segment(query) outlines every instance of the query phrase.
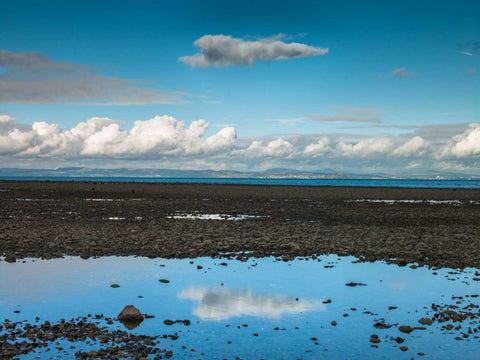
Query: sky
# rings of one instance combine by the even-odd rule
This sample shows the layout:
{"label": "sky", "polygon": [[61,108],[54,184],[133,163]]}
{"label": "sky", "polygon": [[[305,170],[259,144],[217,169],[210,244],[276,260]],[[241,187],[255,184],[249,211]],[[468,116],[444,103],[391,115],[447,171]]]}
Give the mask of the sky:
{"label": "sky", "polygon": [[260,171],[279,168],[319,172],[368,174],[379,173],[401,176],[454,173],[480,176],[480,3],[476,1],[423,0],[419,1],[194,1],[52,1],[0,1],[0,167],[53,168],[68,166],[197,169]]}

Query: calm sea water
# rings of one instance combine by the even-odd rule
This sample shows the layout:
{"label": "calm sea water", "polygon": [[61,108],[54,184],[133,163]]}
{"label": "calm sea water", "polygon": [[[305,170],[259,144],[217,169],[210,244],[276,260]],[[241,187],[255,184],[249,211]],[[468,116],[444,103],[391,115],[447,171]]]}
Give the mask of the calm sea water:
{"label": "calm sea water", "polygon": [[191,183],[214,184],[240,184],[263,185],[282,185],[305,186],[347,186],[370,187],[389,187],[412,188],[480,188],[480,179],[470,180],[459,179],[455,180],[411,179],[295,179],[277,178],[273,179],[257,178],[174,178],[152,177],[27,177],[3,176],[0,180],[23,180],[46,181],[74,181],[121,182],[173,183]]}

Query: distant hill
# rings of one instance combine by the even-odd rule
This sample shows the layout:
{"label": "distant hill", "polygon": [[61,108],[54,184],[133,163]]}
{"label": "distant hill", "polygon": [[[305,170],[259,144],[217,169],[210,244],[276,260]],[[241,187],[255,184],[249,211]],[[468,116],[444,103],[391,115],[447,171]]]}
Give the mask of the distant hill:
{"label": "distant hill", "polygon": [[464,174],[431,172],[427,174],[410,174],[404,177],[381,173],[357,174],[350,174],[336,173],[334,170],[328,169],[323,172],[314,172],[291,169],[275,168],[260,172],[250,172],[227,170],[192,170],[158,169],[151,168],[133,169],[123,168],[111,169],[76,167],[64,167],[66,168],[48,169],[0,168],[0,178],[16,178],[20,177],[33,178],[100,178],[104,177],[113,178],[273,178],[281,178],[326,179],[344,179],[353,178],[376,179],[398,179],[402,178],[435,179],[479,179],[480,177],[476,176],[465,176]]}

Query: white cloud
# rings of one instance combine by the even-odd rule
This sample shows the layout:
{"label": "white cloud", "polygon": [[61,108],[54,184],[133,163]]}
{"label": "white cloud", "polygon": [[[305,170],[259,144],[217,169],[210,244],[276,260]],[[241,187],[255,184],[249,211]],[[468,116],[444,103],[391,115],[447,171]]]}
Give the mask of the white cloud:
{"label": "white cloud", "polygon": [[387,154],[391,152],[394,147],[394,143],[392,139],[388,137],[379,137],[377,138],[371,138],[363,139],[357,142],[346,142],[340,141],[337,145],[335,149],[336,154],[340,156],[363,157],[374,155],[378,155]]}
{"label": "white cloud", "polygon": [[0,66],[6,71],[0,74],[0,103],[62,103],[79,104],[83,101],[93,105],[130,105],[153,104],[170,104],[184,102],[185,93],[165,92],[144,87],[142,82],[98,75],[94,68],[81,64],[55,61],[42,54],[34,52],[15,52],[0,50]]}
{"label": "white cloud", "polygon": [[239,290],[213,289],[203,287],[185,289],[178,295],[182,299],[196,300],[201,302],[194,310],[194,314],[204,320],[225,320],[233,317],[244,316],[250,316],[272,318],[278,318],[283,314],[304,312],[314,310],[325,310],[326,306],[319,301],[299,300],[292,297],[269,295],[254,295],[251,291]]}
{"label": "white cloud", "polygon": [[15,121],[16,120],[12,117],[8,115],[0,115],[0,123],[11,123]]}
{"label": "white cloud", "polygon": [[112,119],[95,117],[80,123],[70,130],[61,130],[58,125],[44,122],[35,122],[29,130],[24,131],[16,129],[7,132],[0,135],[0,149],[1,153],[17,154],[23,156],[46,156],[93,157],[104,156],[113,157],[164,156],[173,155],[184,156],[204,154],[210,154],[233,147],[236,136],[234,127],[227,127],[208,137],[204,136],[210,124],[204,120],[193,121],[187,129],[184,122],[165,115],[142,121],[136,121],[130,130],[124,130],[120,128],[120,124]]}
{"label": "white cloud", "polygon": [[451,143],[447,146],[445,148],[442,155],[447,157],[452,155],[458,158],[476,156],[480,155],[480,123],[473,123],[469,125],[469,128],[462,134],[453,137]]}
{"label": "white cloud", "polygon": [[[18,123],[9,115],[0,115],[0,160],[4,167],[16,167],[20,163],[26,167],[90,166],[99,167],[155,167],[189,169],[267,170],[273,168],[286,168],[321,172],[326,169],[347,173],[365,173],[388,172],[400,175],[415,164],[415,171],[420,175],[425,170],[443,171],[446,165],[439,166],[441,161],[468,175],[480,175],[478,164],[480,157],[480,123],[422,127],[420,132],[395,136],[366,136],[334,133],[322,135],[307,134],[285,135],[275,139],[269,137],[237,138],[235,127],[226,125],[213,132],[206,120],[197,120],[187,124],[170,116],[156,116],[147,120],[139,120],[128,126],[109,118],[93,117],[68,129],[62,129],[58,124],[46,122],[35,122],[31,125]],[[128,159],[135,160],[134,165],[127,163]]]}
{"label": "white cloud", "polygon": [[294,153],[295,149],[293,145],[289,142],[280,138],[269,142],[265,145],[260,141],[253,141],[247,149],[243,152],[246,156],[251,157],[289,157]]}
{"label": "white cloud", "polygon": [[425,155],[430,148],[429,142],[419,136],[415,136],[394,150],[393,153],[394,156],[405,157],[416,157]]}
{"label": "white cloud", "polygon": [[314,157],[318,157],[323,156],[329,153],[331,153],[332,149],[329,145],[331,141],[328,137],[325,136],[320,139],[319,139],[317,143],[309,144],[305,149],[303,152],[304,155]]}
{"label": "white cloud", "polygon": [[195,41],[194,45],[201,49],[201,53],[195,54],[191,56],[183,56],[179,60],[193,67],[198,67],[240,65],[251,65],[256,61],[276,61],[304,57],[324,55],[328,53],[328,48],[323,48],[315,47],[299,43],[286,43],[275,37],[264,38],[256,41],[248,41],[230,36],[220,35],[205,35]]}

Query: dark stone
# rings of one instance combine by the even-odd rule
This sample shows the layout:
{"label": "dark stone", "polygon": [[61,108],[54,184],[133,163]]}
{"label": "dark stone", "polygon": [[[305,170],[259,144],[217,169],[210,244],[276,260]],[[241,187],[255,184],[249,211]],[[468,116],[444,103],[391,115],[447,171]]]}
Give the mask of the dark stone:
{"label": "dark stone", "polygon": [[138,326],[144,319],[143,315],[141,313],[135,306],[131,305],[126,305],[122,311],[121,311],[117,317],[120,322],[128,329],[132,329]]}
{"label": "dark stone", "polygon": [[423,325],[430,325],[435,321],[430,318],[424,317],[426,318],[422,318],[418,320],[419,323]]}

